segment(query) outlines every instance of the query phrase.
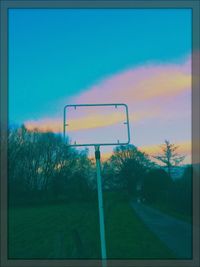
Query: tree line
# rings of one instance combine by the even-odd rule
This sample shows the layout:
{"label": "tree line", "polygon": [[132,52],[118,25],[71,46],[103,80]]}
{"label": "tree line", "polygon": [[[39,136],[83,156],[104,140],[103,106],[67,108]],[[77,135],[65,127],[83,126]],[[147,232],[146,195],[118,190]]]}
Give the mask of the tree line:
{"label": "tree line", "polygon": [[[30,131],[24,126],[9,131],[8,142],[8,175],[9,201],[10,205],[20,205],[63,202],[76,201],[89,201],[93,200],[97,197],[96,186],[96,172],[95,161],[89,158],[87,149],[80,151],[72,147],[67,146],[61,135],[50,132],[41,132],[37,130]],[[171,174],[173,166],[181,163],[184,157],[177,154],[177,147],[168,141],[166,141],[162,148],[162,153],[154,157],[163,163],[167,167],[167,172],[157,163],[150,158],[146,153],[140,151],[134,145],[118,146],[114,149],[112,156],[107,161],[102,163],[102,170],[103,188],[108,191],[123,192],[127,197],[144,202],[148,204],[157,203],[163,203],[168,205],[176,211],[186,214],[191,214],[192,197],[192,168],[190,164],[187,168],[186,167],[181,179],[172,180]]]}

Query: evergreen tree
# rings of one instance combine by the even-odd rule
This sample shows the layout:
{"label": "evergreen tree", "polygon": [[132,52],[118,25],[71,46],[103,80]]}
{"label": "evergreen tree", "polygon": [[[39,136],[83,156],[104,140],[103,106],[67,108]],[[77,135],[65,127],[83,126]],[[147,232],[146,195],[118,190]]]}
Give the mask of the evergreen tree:
{"label": "evergreen tree", "polygon": [[165,143],[162,145],[161,146],[162,153],[154,157],[155,158],[163,163],[167,168],[168,173],[171,178],[171,171],[173,167],[178,165],[184,160],[185,156],[181,155],[180,156],[177,152],[178,146],[175,145],[170,143],[168,140],[165,140]]}

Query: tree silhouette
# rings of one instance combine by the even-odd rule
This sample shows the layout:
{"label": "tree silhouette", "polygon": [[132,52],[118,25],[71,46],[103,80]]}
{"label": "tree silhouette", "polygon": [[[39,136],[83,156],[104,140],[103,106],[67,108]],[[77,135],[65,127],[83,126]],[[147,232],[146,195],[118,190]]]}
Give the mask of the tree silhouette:
{"label": "tree silhouette", "polygon": [[[93,167],[86,151],[79,151],[66,145],[61,136],[50,132],[41,132],[35,128],[33,131],[28,130],[23,124],[21,127],[9,130],[8,147],[8,156],[9,160],[8,164],[9,182],[9,189],[10,203],[34,203],[44,201],[76,200],[77,196],[81,199],[88,199],[93,193],[90,180],[93,175]],[[76,190],[77,194],[73,194]]]}
{"label": "tree silhouette", "polygon": [[[154,163],[150,161],[148,155],[140,151],[133,145],[128,145],[126,146],[119,146],[114,149],[114,152],[109,161],[109,166],[107,166],[107,174],[105,171],[104,176],[110,179],[109,184],[114,186],[128,191],[133,196],[136,192],[137,184],[141,183],[147,171],[153,167]],[[111,176],[111,170],[113,173]]]}
{"label": "tree silhouette", "polygon": [[172,144],[167,140],[164,141],[166,142],[162,145],[161,146],[162,154],[155,156],[153,157],[155,158],[163,163],[164,163],[167,168],[168,173],[171,178],[171,171],[173,167],[178,165],[184,160],[185,156],[177,154],[177,150],[179,146]]}
{"label": "tree silhouette", "polygon": [[161,169],[156,168],[151,170],[150,170],[145,177],[142,190],[142,194],[146,202],[150,203],[154,203],[167,202],[168,200],[168,196],[170,188],[171,189],[173,181],[165,171]]}

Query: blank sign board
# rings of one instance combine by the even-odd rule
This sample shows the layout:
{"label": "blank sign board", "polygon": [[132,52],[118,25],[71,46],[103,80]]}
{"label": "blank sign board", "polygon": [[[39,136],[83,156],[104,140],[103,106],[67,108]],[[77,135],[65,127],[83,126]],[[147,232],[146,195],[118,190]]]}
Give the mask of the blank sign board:
{"label": "blank sign board", "polygon": [[78,146],[110,145],[121,145],[128,144],[130,140],[130,136],[128,116],[128,108],[126,104],[119,104],[98,104],[66,105],[64,108],[64,134],[65,138],[69,141],[69,145]]}

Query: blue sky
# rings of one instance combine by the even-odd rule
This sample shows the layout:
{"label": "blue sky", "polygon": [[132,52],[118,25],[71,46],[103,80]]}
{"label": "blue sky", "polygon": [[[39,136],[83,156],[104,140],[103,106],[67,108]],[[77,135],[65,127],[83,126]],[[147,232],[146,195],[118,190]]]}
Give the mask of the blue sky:
{"label": "blue sky", "polygon": [[167,62],[180,59],[191,52],[191,14],[190,10],[162,9],[125,9],[121,10],[97,9],[89,10],[45,9],[11,9],[9,13],[9,82],[10,104],[10,122],[22,122],[31,116],[36,118],[42,114],[48,113],[50,108],[53,113],[52,103],[57,99],[76,94],[106,77],[132,67],[151,61]]}
{"label": "blue sky", "polygon": [[[102,102],[111,101],[128,102],[131,111],[137,119],[131,125],[134,129],[134,133],[138,134],[132,142],[141,145],[155,145],[168,137],[175,142],[180,141],[184,146],[191,136],[191,88],[190,84],[191,72],[191,30],[192,26],[191,15],[191,9],[55,9],[9,9],[9,124],[15,124],[28,123],[37,126],[49,124],[57,127],[56,123],[62,125],[63,105],[73,102]],[[148,141],[146,134],[149,130]],[[155,124],[152,129],[148,127]]]}

